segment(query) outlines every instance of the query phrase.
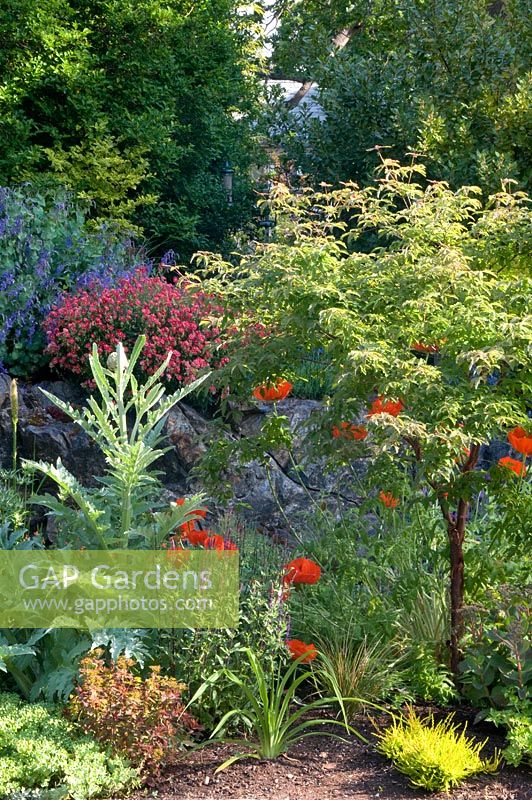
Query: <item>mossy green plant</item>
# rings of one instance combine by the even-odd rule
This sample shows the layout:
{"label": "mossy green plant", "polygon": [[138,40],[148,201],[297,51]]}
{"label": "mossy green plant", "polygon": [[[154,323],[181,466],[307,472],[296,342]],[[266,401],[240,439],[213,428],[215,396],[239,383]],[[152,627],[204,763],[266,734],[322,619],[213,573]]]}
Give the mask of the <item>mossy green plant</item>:
{"label": "mossy green plant", "polygon": [[122,756],[111,755],[91,738],[78,733],[73,725],[50,706],[38,703],[32,704],[25,703],[16,694],[0,693],[0,798],[10,798],[29,790],[40,790],[45,795],[50,791],[54,797],[66,797],[81,800],[121,793],[128,787],[138,784],[138,774]]}
{"label": "mossy green plant", "polygon": [[411,707],[405,716],[394,716],[392,724],[379,734],[378,750],[392,760],[394,765],[399,771],[408,776],[412,785],[431,791],[448,791],[457,786],[468,777],[480,773],[491,773],[496,771],[500,762],[500,757],[497,751],[491,759],[482,759],[481,753],[487,741],[477,742],[466,736],[466,726],[461,727],[453,722],[455,715],[451,714],[441,721],[436,723],[432,714],[422,719]]}

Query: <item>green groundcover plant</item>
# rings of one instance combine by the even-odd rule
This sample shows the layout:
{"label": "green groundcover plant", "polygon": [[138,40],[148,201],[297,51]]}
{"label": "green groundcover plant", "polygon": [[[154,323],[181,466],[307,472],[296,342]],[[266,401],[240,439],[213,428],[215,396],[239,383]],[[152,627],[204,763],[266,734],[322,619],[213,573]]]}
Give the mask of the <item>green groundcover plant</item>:
{"label": "green groundcover plant", "polygon": [[506,728],[506,746],[502,753],[506,762],[514,766],[518,766],[523,762],[532,768],[532,708],[530,702],[523,702],[520,707],[516,704],[513,708],[490,711],[486,718],[497,726],[502,725]]}
{"label": "green groundcover plant", "polygon": [[[295,193],[279,186],[273,203],[279,220],[277,240],[242,258],[236,265],[209,258],[207,289],[218,294],[228,309],[228,325],[245,316],[247,329],[239,344],[239,357],[218,374],[220,382],[236,397],[250,397],[254,386],[291,377],[284,369],[302,349],[326,348],[334,369],[334,388],[309,438],[339,466],[361,455],[369,456],[366,491],[376,493],[391,511],[403,500],[409,504],[432,502],[438,506],[447,540],[449,562],[451,667],[457,674],[464,626],[464,545],[471,506],[487,489],[492,500],[515,495],[517,505],[530,496],[526,447],[517,444],[513,455],[490,467],[480,464],[481,447],[516,430],[530,439],[529,405],[532,394],[532,318],[530,314],[532,283],[524,259],[511,271],[513,245],[506,223],[516,215],[530,219],[525,199],[503,191],[483,206],[474,187],[452,191],[445,183],[420,184],[426,170],[419,164],[403,167],[391,159],[384,159],[375,184],[362,189],[351,183],[337,190]],[[260,446],[290,448],[293,434],[281,412],[268,415],[266,430],[277,438],[268,440],[263,430]],[[223,456],[237,461],[241,443],[223,444]],[[261,324],[266,335],[249,336],[249,321]],[[208,455],[212,475],[216,449]],[[376,245],[367,250],[368,234]],[[517,541],[524,534],[516,528]]]}
{"label": "green groundcover plant", "polygon": [[37,789],[42,796],[56,799],[69,797],[75,800],[87,800],[94,797],[107,797],[138,784],[138,774],[123,757],[112,755],[89,737],[79,733],[74,726],[52,707],[40,703],[27,704],[14,694],[0,694],[0,795],[5,799],[25,790]]}

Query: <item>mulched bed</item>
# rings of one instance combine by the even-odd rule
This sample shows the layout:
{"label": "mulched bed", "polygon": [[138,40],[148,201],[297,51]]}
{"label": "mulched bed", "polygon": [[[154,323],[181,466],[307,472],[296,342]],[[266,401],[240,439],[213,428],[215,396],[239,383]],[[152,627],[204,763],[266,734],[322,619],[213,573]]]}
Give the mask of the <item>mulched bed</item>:
{"label": "mulched bed", "polygon": [[[429,794],[409,788],[406,777],[396,772],[386,759],[352,736],[346,743],[326,737],[316,736],[303,741],[290,752],[288,757],[282,757],[274,762],[241,761],[215,776],[213,771],[234,751],[228,746],[215,746],[191,753],[182,761],[166,772],[156,791],[138,792],[136,800],[151,798],[159,800],[272,800],[373,800],[412,800],[431,797],[435,800],[450,799],[446,794]],[[452,800],[532,800],[532,775],[527,769],[503,767],[497,775],[478,777],[452,792]],[[483,740],[490,733],[490,740],[485,752],[490,753],[495,746],[501,747],[504,741],[491,726],[478,726],[471,734]],[[371,729],[365,721],[357,727],[369,737]]]}

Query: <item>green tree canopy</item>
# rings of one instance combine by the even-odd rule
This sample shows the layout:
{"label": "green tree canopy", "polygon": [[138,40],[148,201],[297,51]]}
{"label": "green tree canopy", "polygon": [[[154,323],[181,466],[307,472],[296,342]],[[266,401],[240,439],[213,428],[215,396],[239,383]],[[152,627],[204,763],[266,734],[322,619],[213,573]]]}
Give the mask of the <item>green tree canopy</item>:
{"label": "green tree canopy", "polygon": [[217,246],[230,226],[240,222],[247,201],[245,180],[238,180],[234,207],[228,207],[220,179],[224,159],[230,159],[237,171],[247,168],[252,144],[250,121],[254,94],[252,68],[256,15],[239,13],[236,0],[21,0],[4,0],[0,8],[0,183],[55,181],[93,201],[95,215],[141,225],[157,247],[172,247],[184,255],[201,246]]}
{"label": "green tree canopy", "polygon": [[[392,146],[391,154],[402,159],[409,150],[422,153],[431,178],[447,180],[454,186],[473,183],[490,192],[499,190],[501,178],[515,178],[529,189],[531,181],[531,98],[532,88],[530,20],[532,5],[527,0],[332,0],[280,0],[277,4],[281,22],[275,42],[274,65],[278,73],[305,81],[314,80],[320,87],[320,98],[327,120],[306,120],[299,135],[294,135],[294,122],[285,120],[283,143],[292,159],[312,178],[330,180],[367,180],[377,160],[370,148]],[[340,49],[334,47],[335,38],[341,32],[350,40]]]}

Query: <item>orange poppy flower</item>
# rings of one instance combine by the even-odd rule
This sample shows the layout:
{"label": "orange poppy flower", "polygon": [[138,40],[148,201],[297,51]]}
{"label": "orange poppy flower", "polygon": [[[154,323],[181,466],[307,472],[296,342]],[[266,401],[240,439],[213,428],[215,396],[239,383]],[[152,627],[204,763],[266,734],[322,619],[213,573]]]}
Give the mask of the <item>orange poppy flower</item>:
{"label": "orange poppy flower", "polygon": [[391,493],[387,493],[382,490],[379,494],[379,498],[384,505],[388,508],[396,508],[399,504],[399,499],[395,498]]}
{"label": "orange poppy flower", "polygon": [[296,558],[283,567],[285,571],[284,581],[285,585],[291,583],[295,584],[316,584],[319,580],[321,576],[321,567],[310,559],[302,558]]}
{"label": "orange poppy flower", "polygon": [[297,659],[305,655],[301,663],[308,663],[316,658],[318,652],[314,644],[309,644],[297,639],[292,639],[287,641],[287,647],[290,652],[293,659]]}
{"label": "orange poppy flower", "polygon": [[501,466],[513,471],[513,472],[519,476],[526,476],[526,468],[524,464],[520,461],[511,457],[507,456],[499,459],[498,464]]}
{"label": "orange poppy flower", "polygon": [[294,386],[288,380],[281,380],[274,384],[263,384],[256,387],[253,391],[253,397],[260,401],[267,402],[271,402],[283,400],[288,396]]}
{"label": "orange poppy flower", "polygon": [[217,550],[221,551],[225,549],[225,544],[224,539],[221,535],[217,534],[212,534],[206,538],[204,542],[204,548],[212,550]]}
{"label": "orange poppy flower", "polygon": [[231,541],[226,539],[225,541],[224,539],[224,548],[222,548],[226,551],[238,551],[238,545],[235,543]]}
{"label": "orange poppy flower", "polygon": [[361,441],[367,438],[368,432],[365,426],[352,424],[347,422],[342,422],[337,426],[333,426],[332,431],[332,436],[335,438],[343,438],[348,440],[353,439],[351,440]]}
{"label": "orange poppy flower", "polygon": [[210,532],[208,531],[197,529],[193,527],[193,528],[187,531],[183,538],[185,540],[192,546],[205,546],[206,540],[209,538]]}
{"label": "orange poppy flower", "polygon": [[532,456],[532,433],[528,434],[522,427],[516,427],[508,433],[508,440],[513,449],[527,457]]}
{"label": "orange poppy flower", "polygon": [[404,405],[401,400],[396,401],[386,400],[381,396],[378,396],[371,405],[366,417],[371,417],[378,414],[385,413],[389,414],[395,417],[404,409]]}
{"label": "orange poppy flower", "polygon": [[417,352],[426,353],[435,353],[439,352],[440,348],[437,344],[427,344],[420,342],[415,342],[410,345],[411,349]]}

